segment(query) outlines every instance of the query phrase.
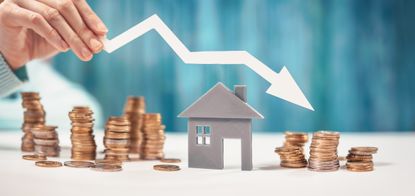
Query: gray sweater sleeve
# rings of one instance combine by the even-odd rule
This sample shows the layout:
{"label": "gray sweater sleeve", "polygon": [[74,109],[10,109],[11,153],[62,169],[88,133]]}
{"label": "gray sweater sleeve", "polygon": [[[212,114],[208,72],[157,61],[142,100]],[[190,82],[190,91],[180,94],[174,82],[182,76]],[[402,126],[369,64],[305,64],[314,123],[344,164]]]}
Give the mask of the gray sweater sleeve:
{"label": "gray sweater sleeve", "polygon": [[17,72],[14,72],[11,69],[1,54],[0,55],[0,97],[3,97],[8,95],[12,93],[18,89],[27,79],[27,75],[25,67],[22,67],[24,68],[18,71],[19,72],[23,72],[24,77],[20,77],[18,76],[23,74],[17,74]]}

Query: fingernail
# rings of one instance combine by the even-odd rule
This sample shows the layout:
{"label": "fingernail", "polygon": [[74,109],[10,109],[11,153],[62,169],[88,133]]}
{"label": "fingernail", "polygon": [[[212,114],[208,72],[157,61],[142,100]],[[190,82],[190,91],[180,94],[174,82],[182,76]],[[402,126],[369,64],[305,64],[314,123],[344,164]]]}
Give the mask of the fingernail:
{"label": "fingernail", "polygon": [[100,43],[97,39],[93,38],[90,40],[90,44],[92,48],[94,51],[98,51],[102,46],[101,41]]}
{"label": "fingernail", "polygon": [[104,33],[108,32],[108,30],[102,23],[98,23],[97,25],[97,29],[102,32],[106,32]]}
{"label": "fingernail", "polygon": [[82,56],[86,59],[90,59],[92,55],[90,51],[86,48],[84,48],[80,51],[82,52]]}

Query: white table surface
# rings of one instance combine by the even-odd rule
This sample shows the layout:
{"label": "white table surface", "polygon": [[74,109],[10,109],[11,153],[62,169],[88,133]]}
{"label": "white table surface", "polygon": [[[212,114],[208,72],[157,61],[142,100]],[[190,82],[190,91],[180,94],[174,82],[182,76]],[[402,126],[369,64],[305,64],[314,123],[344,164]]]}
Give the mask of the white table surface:
{"label": "white table surface", "polygon": [[[0,131],[0,196],[22,195],[26,196],[45,195],[74,195],[78,196],[89,195],[178,195],[267,195],[359,195],[415,195],[415,133],[342,134],[339,149],[339,155],[346,155],[348,149],[352,146],[379,146],[378,154],[374,154],[375,171],[363,173],[349,172],[342,167],[340,171],[327,173],[313,172],[306,169],[288,169],[279,167],[279,158],[273,151],[274,147],[283,143],[283,134],[253,134],[253,153],[254,171],[240,171],[239,163],[240,153],[238,140],[225,140],[225,170],[212,170],[187,168],[187,145],[186,134],[168,134],[165,149],[167,157],[182,158],[181,171],[175,172],[165,172],[155,171],[151,168],[158,161],[145,161],[124,163],[122,172],[107,173],[93,171],[89,169],[78,169],[65,167],[55,168],[44,168],[36,167],[32,161],[23,160],[19,149],[22,133],[17,131]],[[64,161],[69,160],[69,135],[61,133],[60,138],[63,149],[60,159],[49,159]],[[102,132],[97,132],[96,136],[100,151],[102,148]]]}

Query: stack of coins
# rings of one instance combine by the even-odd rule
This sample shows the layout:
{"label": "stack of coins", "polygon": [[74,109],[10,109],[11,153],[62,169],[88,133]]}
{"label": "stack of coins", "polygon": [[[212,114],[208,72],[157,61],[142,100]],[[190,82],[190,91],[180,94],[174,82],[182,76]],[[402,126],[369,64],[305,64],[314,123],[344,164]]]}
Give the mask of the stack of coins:
{"label": "stack of coins", "polygon": [[130,132],[130,123],[126,117],[122,116],[123,117],[110,117],[107,122],[105,128],[104,145],[106,149],[105,152],[105,157],[104,159],[108,160],[112,160],[127,161],[129,158]]}
{"label": "stack of coins", "polygon": [[145,112],[145,101],[144,97],[128,97],[127,101],[124,108],[124,114],[130,122],[130,153],[136,153],[140,154],[142,145],[141,147],[143,137],[142,128],[143,123],[142,116]]}
{"label": "stack of coins", "polygon": [[95,160],[96,156],[96,148],[97,146],[94,139],[93,130],[93,120],[94,122],[93,113],[88,106],[75,106],[72,111],[69,112],[69,117],[72,123],[71,134],[71,141],[72,145],[71,154],[71,159],[76,160]]}
{"label": "stack of coins", "polygon": [[22,126],[22,130],[24,134],[22,138],[21,150],[25,152],[32,152],[34,151],[34,147],[33,136],[30,130],[33,126],[34,127],[46,124],[45,123],[45,112],[41,103],[40,102],[40,97],[38,93],[34,92],[23,92],[21,93],[22,99],[22,107],[25,109],[24,114],[24,121]]}
{"label": "stack of coins", "polygon": [[352,147],[349,151],[349,153],[347,157],[346,156],[347,161],[346,166],[347,170],[351,171],[360,172],[373,171],[374,169],[374,165],[373,160],[372,162],[373,157],[372,155],[376,153],[378,149],[375,147]]}
{"label": "stack of coins", "polygon": [[283,146],[286,147],[296,147],[300,148],[303,153],[305,143],[309,142],[308,141],[308,134],[303,132],[298,132],[286,131],[285,134],[285,141]]}
{"label": "stack of coins", "polygon": [[309,170],[316,171],[337,171],[339,168],[339,162],[338,158],[337,149],[339,143],[340,133],[338,132],[322,131],[318,131],[313,134],[312,142],[310,147]]}
{"label": "stack of coins", "polygon": [[164,131],[165,126],[161,124],[161,115],[158,113],[148,113],[143,115],[143,133],[144,139],[142,145],[142,152],[141,157],[142,159],[151,160],[162,159],[164,156],[163,150],[164,142],[165,138]]}
{"label": "stack of coins", "polygon": [[50,126],[40,125],[38,126],[30,128],[34,138],[34,145],[35,143],[34,149],[36,153],[43,154],[50,157],[59,157],[60,151],[58,135],[56,131],[57,127],[55,126]]}
{"label": "stack of coins", "polygon": [[275,152],[279,154],[281,160],[280,164],[282,167],[295,168],[302,168],[307,167],[307,161],[305,158],[303,146],[308,140],[308,135],[307,133],[297,132],[292,132],[289,131],[285,132],[285,141],[283,147],[276,147]]}

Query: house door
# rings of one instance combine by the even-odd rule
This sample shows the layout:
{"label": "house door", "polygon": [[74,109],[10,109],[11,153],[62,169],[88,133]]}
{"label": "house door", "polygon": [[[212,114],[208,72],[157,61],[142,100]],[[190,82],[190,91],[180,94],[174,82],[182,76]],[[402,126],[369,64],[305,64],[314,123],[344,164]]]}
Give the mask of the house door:
{"label": "house door", "polygon": [[241,139],[231,139],[225,138],[224,140],[223,138],[224,156],[224,168],[227,169],[236,169],[240,170],[241,168]]}

